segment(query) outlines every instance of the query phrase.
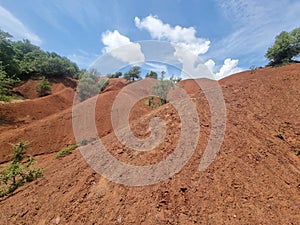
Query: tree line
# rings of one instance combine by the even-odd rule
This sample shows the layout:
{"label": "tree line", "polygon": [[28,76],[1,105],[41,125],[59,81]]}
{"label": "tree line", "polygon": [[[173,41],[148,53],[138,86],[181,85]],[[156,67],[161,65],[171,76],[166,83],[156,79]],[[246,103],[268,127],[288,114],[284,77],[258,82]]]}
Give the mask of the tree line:
{"label": "tree line", "polygon": [[73,77],[80,71],[76,63],[72,62],[67,58],[61,56],[54,52],[48,52],[44,51],[37,46],[32,44],[29,40],[17,41],[12,40],[13,36],[6,32],[0,30],[0,71],[5,73],[9,78],[14,78],[22,80],[26,80],[33,76],[39,76],[41,75],[47,78],[54,77],[69,76]]}

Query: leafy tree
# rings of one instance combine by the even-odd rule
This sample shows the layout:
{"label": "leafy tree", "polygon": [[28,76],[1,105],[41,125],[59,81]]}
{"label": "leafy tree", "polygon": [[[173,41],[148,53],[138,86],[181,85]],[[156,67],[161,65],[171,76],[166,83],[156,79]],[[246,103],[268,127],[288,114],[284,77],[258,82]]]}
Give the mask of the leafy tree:
{"label": "leafy tree", "polygon": [[106,76],[109,78],[120,78],[122,76],[122,72],[118,71],[120,72],[117,72],[113,74],[107,74]]}
{"label": "leafy tree", "polygon": [[276,36],[274,45],[268,49],[265,55],[265,57],[269,59],[269,65],[273,66],[276,65],[286,64],[292,62],[293,62],[293,58],[299,56],[300,52],[300,28],[296,28],[290,32],[283,31],[277,36]]}
{"label": "leafy tree", "polygon": [[0,101],[9,101],[10,99],[11,92],[12,86],[18,81],[15,79],[7,77],[7,75],[5,71],[4,71],[2,66],[0,62]]}
{"label": "leafy tree", "polygon": [[0,62],[2,62],[2,66],[8,77],[12,77],[18,74],[19,73],[19,69],[18,64],[14,57],[16,53],[15,52],[13,47],[13,43],[10,39],[12,36],[7,33],[0,30]]}
{"label": "leafy tree", "polygon": [[13,77],[15,76],[23,80],[29,79],[32,76],[60,77],[69,76],[74,77],[79,71],[78,66],[67,58],[61,56],[56,53],[52,52],[46,52],[40,49],[40,47],[31,44],[29,40],[17,41],[11,41],[12,36],[8,33],[3,31],[0,28],[0,60],[8,77]]}
{"label": "leafy tree", "polygon": [[152,85],[152,89],[155,95],[157,95],[160,99],[160,105],[166,104],[167,102],[167,96],[171,88],[173,88],[175,84],[174,85],[173,77],[172,77],[168,80],[164,79],[164,74],[166,73],[162,73],[162,75],[157,83],[153,86]]}
{"label": "leafy tree", "polygon": [[156,72],[152,71],[151,71],[145,75],[146,78],[150,78],[157,79],[158,78],[158,74]]}
{"label": "leafy tree", "polygon": [[102,92],[109,83],[108,79],[103,78],[99,79],[99,77],[93,74],[100,74],[94,69],[90,71],[86,73],[85,73],[79,81],[78,86],[78,93],[81,101],[83,101],[98,94]]}
{"label": "leafy tree", "polygon": [[136,78],[137,79],[141,79],[141,75],[140,77],[141,72],[141,68],[138,66],[133,66],[129,71],[125,73],[123,77],[127,80],[134,82]]}
{"label": "leafy tree", "polygon": [[49,94],[50,94],[51,90],[51,84],[44,76],[41,81],[41,82],[36,85],[36,90],[38,93],[40,97],[45,96]]}
{"label": "leafy tree", "polygon": [[12,38],[13,36],[7,32],[4,31],[0,29],[0,39],[3,40],[8,40]]}

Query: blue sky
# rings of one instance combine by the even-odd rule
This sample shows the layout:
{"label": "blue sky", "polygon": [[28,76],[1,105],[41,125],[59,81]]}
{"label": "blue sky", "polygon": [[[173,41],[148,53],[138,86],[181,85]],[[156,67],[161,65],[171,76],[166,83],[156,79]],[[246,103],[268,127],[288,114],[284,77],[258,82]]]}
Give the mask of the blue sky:
{"label": "blue sky", "polygon": [[126,0],[50,0],[46,1],[32,0],[23,1],[11,0],[0,0],[0,28],[10,33],[17,39],[25,38],[47,51],[54,51],[69,58],[77,63],[82,68],[87,68],[98,57],[125,44],[130,44],[144,40],[161,40],[179,44],[199,56],[212,72],[219,78],[247,69],[251,66],[264,66],[267,62],[264,55],[268,47],[273,44],[275,36],[283,30],[289,31],[300,26],[300,1],[294,0],[278,0],[274,1],[264,0],[157,0],[146,1]]}

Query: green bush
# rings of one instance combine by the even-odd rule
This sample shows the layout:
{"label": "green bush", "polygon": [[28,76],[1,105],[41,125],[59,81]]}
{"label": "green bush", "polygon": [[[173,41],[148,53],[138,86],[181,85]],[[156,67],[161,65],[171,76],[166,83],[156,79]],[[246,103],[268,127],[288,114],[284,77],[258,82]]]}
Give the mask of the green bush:
{"label": "green bush", "polygon": [[172,88],[176,85],[175,84],[172,77],[169,80],[165,80],[163,74],[162,75],[158,82],[153,86],[152,85],[153,94],[157,95],[160,99],[160,105],[166,104],[167,102],[167,96],[171,88]]}
{"label": "green bush", "polygon": [[105,90],[105,89],[109,84],[109,80],[107,79],[100,79],[100,81],[98,83],[99,88],[100,92],[100,93]]}
{"label": "green bush", "polygon": [[2,65],[0,63],[0,101],[4,101],[8,102],[10,101],[12,97],[11,94],[12,87],[17,81],[18,83],[18,79],[14,79],[7,76],[6,72],[4,70]]}
{"label": "green bush", "polygon": [[78,86],[78,92],[80,100],[83,101],[96,95],[100,93],[106,88],[109,83],[109,81],[107,78],[101,79],[99,79],[99,75],[98,75],[94,73],[96,72],[90,71],[85,73],[79,81]]}
{"label": "green bush", "polygon": [[88,140],[84,139],[83,138],[80,142],[80,146],[84,146],[88,144]]}
{"label": "green bush", "polygon": [[38,93],[40,97],[45,96],[50,94],[51,90],[51,84],[44,76],[41,81],[41,82],[36,85],[36,90]]}
{"label": "green bush", "polygon": [[20,141],[12,146],[13,152],[13,159],[9,163],[7,167],[3,168],[0,172],[0,197],[6,196],[12,193],[19,187],[26,183],[37,179],[38,178],[43,176],[43,172],[41,168],[35,169],[31,167],[35,162],[34,158],[32,156],[28,156],[25,160],[25,152],[28,147],[28,142]]}
{"label": "green bush", "polygon": [[72,151],[78,147],[78,145],[76,144],[74,145],[69,145],[68,147],[64,148],[58,152],[57,153],[55,157],[58,158],[64,157],[65,156],[69,154],[71,154]]}

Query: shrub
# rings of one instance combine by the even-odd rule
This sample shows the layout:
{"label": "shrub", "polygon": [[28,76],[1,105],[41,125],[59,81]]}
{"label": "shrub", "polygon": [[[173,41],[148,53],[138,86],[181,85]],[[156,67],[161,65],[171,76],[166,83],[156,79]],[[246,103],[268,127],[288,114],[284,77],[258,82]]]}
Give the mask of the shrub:
{"label": "shrub", "polygon": [[10,101],[12,97],[11,94],[12,87],[17,81],[18,83],[18,79],[15,79],[8,77],[2,66],[1,61],[0,64],[0,101],[4,101],[8,102]]}
{"label": "shrub", "polygon": [[78,92],[80,100],[83,101],[96,95],[100,93],[106,88],[109,83],[109,81],[107,78],[99,79],[100,78],[96,75],[90,73],[92,72],[88,72],[79,80],[78,87],[79,91]]}
{"label": "shrub", "polygon": [[44,77],[43,77],[40,83],[36,85],[36,90],[38,93],[40,97],[45,96],[49,94],[50,94],[51,90],[51,83]]}
{"label": "shrub", "polygon": [[43,176],[43,172],[41,168],[35,169],[31,167],[35,162],[34,158],[32,156],[28,156],[25,160],[25,152],[28,147],[28,142],[21,141],[12,146],[13,152],[13,159],[10,161],[8,166],[4,168],[0,171],[0,197],[6,196],[14,192],[17,188],[21,186],[25,183],[35,180],[38,178]]}
{"label": "shrub", "polygon": [[82,139],[80,142],[80,146],[84,146],[88,144],[88,141],[86,139]]}
{"label": "shrub", "polygon": [[72,151],[78,147],[78,145],[76,144],[74,145],[70,145],[65,148],[64,148],[57,153],[55,157],[58,158],[64,157],[65,156],[69,154],[71,154]]}
{"label": "shrub", "polygon": [[98,81],[99,91],[100,93],[105,90],[105,89],[109,84],[109,80],[107,79],[100,79],[99,83]]}
{"label": "shrub", "polygon": [[173,86],[175,85],[172,76],[169,80],[165,80],[163,74],[162,75],[159,81],[153,86],[152,85],[152,89],[155,95],[156,95],[160,98],[160,102],[159,105],[162,105],[167,103],[167,96],[171,88],[175,87]]}

